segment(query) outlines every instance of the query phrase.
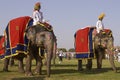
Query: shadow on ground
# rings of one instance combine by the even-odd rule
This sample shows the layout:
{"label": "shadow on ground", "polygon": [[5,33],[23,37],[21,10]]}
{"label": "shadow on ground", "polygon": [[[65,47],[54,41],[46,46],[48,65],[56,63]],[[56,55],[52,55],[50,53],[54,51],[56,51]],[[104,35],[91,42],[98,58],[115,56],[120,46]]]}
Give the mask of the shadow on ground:
{"label": "shadow on ground", "polygon": [[10,79],[13,80],[45,80],[45,77],[41,76],[39,77],[26,77],[16,78]]}
{"label": "shadow on ground", "polygon": [[[54,74],[61,74],[66,73],[71,74],[76,73],[89,74],[96,74],[103,73],[111,71],[115,72],[111,69],[113,68],[106,67],[108,68],[96,69],[98,68],[93,68],[90,70],[85,69],[85,67],[82,71],[78,71],[77,68],[79,66],[75,65],[68,65],[62,64],[64,65],[60,64],[62,65],[55,65],[55,67],[62,67],[59,69],[54,69],[51,71],[53,75]],[[120,67],[117,67],[117,72],[114,73],[120,73]],[[64,67],[68,67],[68,69],[62,68]],[[83,66],[85,66],[84,64]],[[69,69],[69,67],[70,67],[70,68]],[[74,68],[71,68],[72,67]]]}

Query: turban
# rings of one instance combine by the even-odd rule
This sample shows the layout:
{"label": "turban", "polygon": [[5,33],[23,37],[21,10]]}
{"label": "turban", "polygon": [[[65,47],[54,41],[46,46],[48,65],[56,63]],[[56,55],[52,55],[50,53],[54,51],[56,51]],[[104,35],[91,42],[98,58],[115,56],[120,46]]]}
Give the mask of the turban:
{"label": "turban", "polygon": [[99,20],[102,20],[104,18],[105,14],[103,13],[101,13],[98,17]]}
{"label": "turban", "polygon": [[42,7],[41,6],[40,2],[37,2],[34,7],[34,10],[38,10]]}

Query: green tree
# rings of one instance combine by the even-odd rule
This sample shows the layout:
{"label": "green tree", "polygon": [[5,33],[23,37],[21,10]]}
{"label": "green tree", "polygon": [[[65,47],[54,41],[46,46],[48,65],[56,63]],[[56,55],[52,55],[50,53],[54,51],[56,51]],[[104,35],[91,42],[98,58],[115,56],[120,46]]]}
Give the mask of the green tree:
{"label": "green tree", "polygon": [[75,52],[75,49],[73,48],[71,48],[67,51],[71,52]]}
{"label": "green tree", "polygon": [[66,48],[58,48],[58,50],[62,50],[63,52],[67,52]]}

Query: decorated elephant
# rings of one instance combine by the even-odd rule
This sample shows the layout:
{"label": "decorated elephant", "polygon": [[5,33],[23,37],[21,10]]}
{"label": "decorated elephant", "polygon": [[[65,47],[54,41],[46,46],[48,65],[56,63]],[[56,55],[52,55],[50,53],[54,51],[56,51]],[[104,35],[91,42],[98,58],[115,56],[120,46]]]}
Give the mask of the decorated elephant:
{"label": "decorated elephant", "polygon": [[[50,26],[47,24],[45,23],[38,27],[33,27],[31,26],[32,24],[33,21],[31,17],[27,16],[22,16],[24,17],[20,17],[10,20],[5,30],[5,45],[4,52],[6,54],[0,55],[1,60],[2,59],[4,59],[4,62],[3,71],[8,71],[8,66],[10,59],[10,58],[15,59],[17,59],[19,62],[18,70],[21,72],[22,72],[26,71],[26,75],[30,76],[32,75],[31,68],[32,65],[31,64],[32,58],[35,58],[37,62],[36,61],[37,65],[35,72],[41,74],[41,69],[43,56],[44,54],[42,53],[46,52],[47,58],[47,62],[46,60],[47,66],[47,74],[48,78],[50,75],[50,71],[51,59],[52,55],[54,60],[55,59],[55,55],[53,55],[56,51],[56,39],[52,29],[50,28],[51,26],[48,28],[44,28],[43,29],[43,25],[48,25],[47,27]],[[26,56],[27,60],[26,58],[26,70],[24,70],[23,60]],[[28,28],[30,26],[32,27],[30,28]],[[26,30],[26,34],[25,36],[25,32]],[[42,28],[39,28],[41,27],[42,25]],[[34,37],[31,37],[32,36]]]}
{"label": "decorated elephant", "polygon": [[86,68],[90,70],[92,67],[92,59],[95,58],[96,58],[97,62],[97,69],[101,69],[102,67],[102,60],[105,54],[105,53],[109,54],[109,60],[112,67],[115,72],[117,71],[114,63],[114,58],[113,54],[114,56],[113,49],[114,51],[114,46],[113,42],[114,40],[112,35],[112,31],[108,29],[106,29],[98,34],[96,34],[96,32],[94,31],[96,31],[95,27],[86,27],[86,28],[78,30],[75,35],[75,46],[76,54],[76,58],[79,58],[78,63],[78,68],[79,72],[80,70],[84,70],[82,68],[82,61],[83,57],[85,59],[86,57],[87,61]]}
{"label": "decorated elephant", "polygon": [[[29,41],[28,52],[26,64],[26,75],[30,76],[32,75],[31,68],[32,57],[34,57],[36,59],[37,63],[36,70],[35,68],[35,73],[41,74],[42,68],[42,60],[45,54],[46,56],[47,76],[50,77],[51,67],[51,60],[54,53],[52,52],[56,52],[53,50],[57,50],[55,48],[55,40],[56,42],[55,38],[52,28],[49,24],[49,26],[44,25],[46,24],[40,23],[40,24],[33,26],[29,27],[26,31],[26,35]],[[43,47],[43,51],[44,50],[46,54],[42,53],[40,53],[40,51]]]}
{"label": "decorated elephant", "polygon": [[111,65],[113,70],[116,72],[117,71],[114,63],[114,39],[112,33],[112,31],[108,29],[104,29],[106,30],[98,34],[96,34],[93,40],[94,44],[95,53],[97,61],[97,68],[100,69],[102,68],[102,60],[105,55],[105,53],[109,55],[109,61]]}
{"label": "decorated elephant", "polygon": [[27,53],[27,48],[28,40],[24,34],[24,33],[26,29],[30,24],[31,26],[33,21],[31,17],[27,16],[22,16],[24,17],[18,17],[11,20],[9,22],[4,32],[5,37],[4,44],[5,42],[4,47],[5,45],[4,50],[4,54],[2,55],[0,55],[0,59],[3,59],[4,60],[3,71],[8,71],[8,67],[10,60],[17,59],[18,61],[18,68],[19,72],[25,72],[23,63],[23,59],[26,57]]}

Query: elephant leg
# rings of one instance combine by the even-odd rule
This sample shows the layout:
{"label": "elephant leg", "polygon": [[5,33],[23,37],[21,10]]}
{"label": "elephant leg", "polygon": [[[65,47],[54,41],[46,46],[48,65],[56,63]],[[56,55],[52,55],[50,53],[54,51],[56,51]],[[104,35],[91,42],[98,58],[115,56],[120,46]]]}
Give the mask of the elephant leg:
{"label": "elephant leg", "polygon": [[14,65],[14,61],[13,57],[11,57],[9,63],[10,66],[13,66]]}
{"label": "elephant leg", "polygon": [[[47,70],[47,77],[50,77],[51,69],[50,71],[51,67],[51,58],[47,57],[47,66],[46,64]],[[47,55],[48,55],[48,54],[47,53]]]}
{"label": "elephant leg", "polygon": [[46,52],[47,60],[46,58],[47,64],[46,66],[47,70],[46,68],[47,72],[47,77],[50,77],[51,69],[51,62],[53,51],[53,44],[52,40],[48,39],[50,38],[48,34],[47,38],[48,38],[46,42],[45,42],[47,46],[46,45],[46,49],[47,53]]}
{"label": "elephant leg", "polygon": [[102,67],[102,61],[103,55],[101,54],[102,55],[98,55],[97,60],[97,69],[101,69]]}
{"label": "elephant leg", "polygon": [[9,62],[9,58],[5,58],[4,61],[3,71],[8,72],[8,68]]}
{"label": "elephant leg", "polygon": [[92,68],[92,59],[88,59],[87,61],[86,68],[87,70],[91,70]]}
{"label": "elephant leg", "polygon": [[28,53],[26,60],[26,76],[32,76],[33,75],[31,71],[32,58],[30,54]]}
{"label": "elephant leg", "polygon": [[56,54],[54,52],[53,57],[53,65],[55,65]]}
{"label": "elephant leg", "polygon": [[56,53],[56,43],[54,41],[53,53],[53,65],[55,65]]}
{"label": "elephant leg", "polygon": [[47,72],[47,77],[50,77],[51,69],[51,64],[52,54],[52,50],[49,46],[47,50],[47,56],[46,54],[47,58],[46,60],[47,66],[46,64]]}
{"label": "elephant leg", "polygon": [[83,70],[82,65],[82,60],[78,60],[78,71],[82,71]]}
{"label": "elephant leg", "polygon": [[20,62],[18,64],[18,68],[19,72],[24,73],[25,72],[24,69],[23,58],[17,60]]}
{"label": "elephant leg", "polygon": [[53,65],[55,65],[56,54],[53,54]]}
{"label": "elephant leg", "polygon": [[114,58],[113,54],[109,54],[109,61],[111,65],[113,70],[116,72],[117,72],[117,70],[115,66],[114,59]]}
{"label": "elephant leg", "polygon": [[36,68],[34,72],[37,74],[41,75],[42,73],[42,58],[41,58],[38,56],[35,57],[37,58],[36,61],[37,63]]}

